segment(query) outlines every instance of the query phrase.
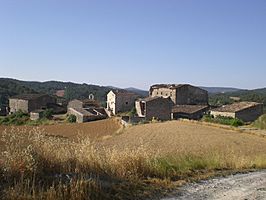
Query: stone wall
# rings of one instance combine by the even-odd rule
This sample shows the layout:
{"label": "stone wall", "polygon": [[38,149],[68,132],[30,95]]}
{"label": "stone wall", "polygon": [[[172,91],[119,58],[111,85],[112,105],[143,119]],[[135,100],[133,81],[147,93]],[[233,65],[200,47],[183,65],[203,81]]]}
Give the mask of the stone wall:
{"label": "stone wall", "polygon": [[125,93],[118,93],[116,96],[116,102],[115,104],[116,108],[116,112],[115,114],[123,112],[127,112],[131,110],[134,106],[136,98],[136,95],[128,93],[129,94]]}
{"label": "stone wall", "polygon": [[116,96],[111,90],[107,95],[107,109],[110,113],[114,115],[116,112]]}
{"label": "stone wall", "polygon": [[169,97],[170,97],[173,103],[177,105],[208,105],[208,92],[200,88],[189,85],[185,85],[178,87],[170,89],[170,88],[163,87],[159,88],[155,88],[150,91],[150,95],[153,97],[157,96],[166,98]]}
{"label": "stone wall", "polygon": [[20,110],[25,113],[28,113],[29,111],[28,104],[28,100],[16,99],[9,99],[9,105],[11,114],[12,113],[18,112]]}
{"label": "stone wall", "polygon": [[29,100],[28,107],[28,112],[29,112],[39,109],[45,109],[47,108],[47,104],[56,104],[56,100],[55,98],[48,95],[43,95],[45,96],[42,96],[36,99]]}
{"label": "stone wall", "polygon": [[68,104],[68,108],[83,108],[83,104],[82,101],[78,100],[75,99],[75,100],[70,101]]}
{"label": "stone wall", "polygon": [[176,104],[183,105],[208,105],[208,92],[197,87],[192,86],[188,85],[186,85],[176,89]]}
{"label": "stone wall", "polygon": [[250,122],[254,121],[260,116],[263,114],[263,104],[258,104],[258,105],[242,110],[236,113],[236,118],[240,119],[245,122]]}
{"label": "stone wall", "polygon": [[159,98],[151,101],[147,101],[146,104],[146,108],[145,117],[148,121],[153,119],[154,118],[158,119],[159,120],[170,120],[171,118],[171,111],[172,107],[171,102],[169,99],[163,98]]}
{"label": "stone wall", "polygon": [[236,116],[237,115],[233,112],[224,112],[216,111],[212,111],[209,113],[215,117],[221,116],[226,117],[230,117],[235,118]]}
{"label": "stone wall", "polygon": [[176,89],[165,88],[163,87],[161,88],[154,88],[150,94],[151,97],[155,97],[157,96],[166,98],[170,97],[170,98],[175,105],[176,103]]}

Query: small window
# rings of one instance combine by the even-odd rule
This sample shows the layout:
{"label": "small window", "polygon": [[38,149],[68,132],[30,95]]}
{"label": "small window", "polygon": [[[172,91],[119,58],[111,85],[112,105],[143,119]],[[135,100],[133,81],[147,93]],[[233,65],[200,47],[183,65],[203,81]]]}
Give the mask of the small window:
{"label": "small window", "polygon": [[126,102],[126,105],[128,105],[128,102]]}
{"label": "small window", "polygon": [[163,92],[161,92],[161,95],[163,95]]}
{"label": "small window", "polygon": [[160,92],[157,92],[157,96],[159,93]]}

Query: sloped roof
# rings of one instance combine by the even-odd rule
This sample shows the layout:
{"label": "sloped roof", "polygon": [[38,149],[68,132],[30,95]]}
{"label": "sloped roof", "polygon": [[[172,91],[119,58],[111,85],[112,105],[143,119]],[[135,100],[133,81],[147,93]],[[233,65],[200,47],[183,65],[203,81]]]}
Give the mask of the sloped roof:
{"label": "sloped roof", "polygon": [[94,114],[82,108],[69,108],[71,109],[78,113],[83,115],[84,116],[93,116]]}
{"label": "sloped roof", "polygon": [[120,90],[111,90],[114,94],[119,95],[117,94],[122,95],[136,95],[136,96],[138,95],[132,92],[126,91],[128,90],[124,90],[118,89]]}
{"label": "sloped roof", "polygon": [[237,112],[254,106],[261,105],[262,105],[261,103],[253,102],[237,102],[239,103],[234,103],[229,105],[225,105],[221,107],[213,109],[212,111],[225,112]]}
{"label": "sloped roof", "polygon": [[17,99],[28,100],[32,100],[37,99],[44,96],[49,96],[46,94],[21,94],[19,95],[18,95],[10,97],[10,99]]}
{"label": "sloped roof", "polygon": [[172,110],[173,113],[185,113],[192,114],[202,110],[204,110],[208,108],[208,106],[204,105],[177,105],[173,107]]}

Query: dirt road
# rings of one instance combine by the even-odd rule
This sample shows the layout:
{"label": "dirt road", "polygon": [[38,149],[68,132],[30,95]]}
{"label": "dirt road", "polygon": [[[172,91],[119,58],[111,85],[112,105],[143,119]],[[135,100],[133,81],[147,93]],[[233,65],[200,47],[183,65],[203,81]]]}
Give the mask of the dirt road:
{"label": "dirt road", "polygon": [[164,200],[266,200],[266,169],[265,171],[255,172],[250,173],[246,174],[240,174],[234,175],[224,178],[217,178],[206,181],[202,181],[199,183],[190,184],[180,189],[177,194],[174,195],[174,197],[161,199]]}

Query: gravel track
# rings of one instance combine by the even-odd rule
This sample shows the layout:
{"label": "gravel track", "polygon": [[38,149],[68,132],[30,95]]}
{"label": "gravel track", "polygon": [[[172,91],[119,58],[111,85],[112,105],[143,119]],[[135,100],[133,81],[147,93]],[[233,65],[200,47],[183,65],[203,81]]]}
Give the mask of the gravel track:
{"label": "gravel track", "polygon": [[173,197],[161,199],[164,200],[266,200],[266,170],[264,171],[255,172],[243,174],[232,175],[228,177],[224,178],[224,177],[212,179],[206,181],[202,181],[198,183],[189,184],[181,188]]}

